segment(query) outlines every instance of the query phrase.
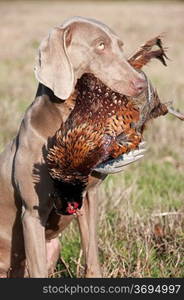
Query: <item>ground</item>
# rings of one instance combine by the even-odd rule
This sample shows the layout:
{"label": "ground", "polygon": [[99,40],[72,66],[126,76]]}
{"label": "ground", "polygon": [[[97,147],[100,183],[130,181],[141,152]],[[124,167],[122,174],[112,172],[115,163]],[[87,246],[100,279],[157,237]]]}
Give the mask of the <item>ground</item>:
{"label": "ground", "polygon": [[[143,160],[127,168],[124,173],[110,176],[105,180],[99,191],[99,243],[100,257],[104,277],[184,277],[184,224],[183,220],[184,210],[184,123],[168,116],[160,118],[149,124],[145,137],[148,146],[148,150]],[[158,34],[163,33],[165,44],[168,48],[168,68],[163,67],[159,62],[153,62],[144,69],[157,89],[163,102],[174,100],[174,106],[184,111],[184,60],[183,55],[184,33],[184,5],[180,2],[131,2],[116,1],[110,2],[94,2],[32,1],[12,2],[6,1],[0,3],[1,32],[0,37],[0,138],[0,150],[15,135],[24,112],[35,96],[37,85],[33,70],[35,57],[39,43],[52,27],[63,22],[66,18],[77,15],[98,19],[111,27],[121,38],[125,44],[124,50],[127,57],[142,43]],[[71,276],[82,275],[83,271],[80,249],[79,235],[73,223],[61,236],[62,248],[62,261],[58,266],[57,271],[53,276]]]}

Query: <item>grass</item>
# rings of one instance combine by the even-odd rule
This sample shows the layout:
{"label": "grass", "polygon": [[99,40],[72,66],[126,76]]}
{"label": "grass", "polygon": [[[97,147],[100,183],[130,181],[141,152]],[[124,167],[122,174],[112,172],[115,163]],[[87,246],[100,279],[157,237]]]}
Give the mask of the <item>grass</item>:
{"label": "grass", "polygon": [[[143,160],[127,168],[124,173],[119,174],[108,177],[101,186],[99,192],[99,225],[98,230],[100,259],[104,277],[184,277],[184,223],[183,219],[184,209],[184,161],[183,157],[184,137],[184,124],[175,119],[167,116],[156,120],[149,125],[145,135],[148,146],[148,150]],[[156,62],[151,63],[145,70],[158,90],[163,101],[174,99],[174,106],[184,110],[184,81],[183,77],[184,61],[183,54],[184,34],[184,5],[180,2],[126,2],[102,2],[94,3],[90,2],[36,1],[19,1],[13,2],[1,1],[0,17],[2,22],[0,40],[1,47],[0,60],[0,151],[16,133],[22,117],[26,108],[34,98],[37,86],[33,71],[34,59],[38,45],[49,29],[58,24],[62,23],[64,19],[74,15],[79,15],[96,18],[107,24],[117,32],[124,42],[127,56],[146,40],[160,33],[165,31],[165,43],[168,48],[169,59],[167,69]],[[79,235],[75,221],[61,235],[62,251],[62,260],[57,267],[57,273],[53,276],[70,277],[83,276],[84,271],[83,262],[81,256]]]}
{"label": "grass", "polygon": [[[127,170],[124,175],[109,176],[105,181],[99,192],[100,198],[106,201],[99,202],[99,242],[100,260],[102,265],[104,277],[184,277],[184,252],[183,187],[184,177],[183,173],[173,168],[172,164],[167,162],[160,164],[146,162],[141,164],[138,169],[135,165],[131,170]],[[69,263],[72,276],[78,275],[77,270],[78,266],[79,248],[79,236],[75,229],[75,225],[71,224],[62,237],[62,255],[65,261]],[[84,268],[80,263],[80,275],[82,276]],[[135,174],[133,179],[132,172]]]}

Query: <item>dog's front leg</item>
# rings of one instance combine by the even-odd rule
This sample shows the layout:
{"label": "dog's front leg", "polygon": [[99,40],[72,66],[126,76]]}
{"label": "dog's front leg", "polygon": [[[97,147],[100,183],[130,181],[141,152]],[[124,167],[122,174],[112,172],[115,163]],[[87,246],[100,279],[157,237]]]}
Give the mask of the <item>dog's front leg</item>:
{"label": "dog's front leg", "polygon": [[88,208],[89,213],[88,217],[89,231],[89,244],[86,261],[86,277],[88,278],[95,277],[99,278],[102,277],[101,270],[99,262],[98,248],[97,235],[97,213],[98,215],[97,208],[97,197],[96,193],[97,193],[97,187],[90,189],[87,194],[88,205],[89,209]]}
{"label": "dog's front leg", "polygon": [[41,224],[39,216],[36,214],[31,213],[28,209],[25,209],[23,213],[22,220],[24,236],[26,259],[28,267],[29,276],[33,278],[44,278],[48,277],[47,263],[46,252],[45,229],[45,227]]}
{"label": "dog's front leg", "polygon": [[81,235],[81,240],[84,252],[86,266],[85,277],[90,278],[98,278],[102,277],[101,271],[99,263],[98,251],[97,238],[96,228],[97,220],[97,213],[96,204],[97,206],[96,200],[97,202],[96,195],[96,187],[89,189],[84,200],[84,204],[81,213],[78,217],[79,226]]}
{"label": "dog's front leg", "polygon": [[[19,147],[16,154],[14,162],[14,171],[12,175],[13,183],[16,189],[19,202],[22,203],[22,221],[25,250],[27,267],[29,276],[35,278],[43,278],[48,277],[46,250],[46,246],[45,229],[48,217],[53,205],[52,201],[49,195],[52,190],[52,183],[49,179],[46,164],[41,160],[41,154],[36,152],[37,148],[41,150],[41,146],[37,143],[27,146],[26,142],[29,138],[33,142],[35,137],[28,134],[23,131],[20,136]],[[40,157],[40,161],[37,162],[37,156]]]}

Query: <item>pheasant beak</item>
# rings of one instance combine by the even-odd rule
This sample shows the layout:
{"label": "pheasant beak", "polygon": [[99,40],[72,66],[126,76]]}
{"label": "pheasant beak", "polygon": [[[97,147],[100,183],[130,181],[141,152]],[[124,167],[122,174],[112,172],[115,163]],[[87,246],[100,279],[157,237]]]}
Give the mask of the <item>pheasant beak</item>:
{"label": "pheasant beak", "polygon": [[76,213],[79,205],[77,202],[70,202],[66,203],[68,204],[67,210],[66,208],[67,213],[71,215]]}

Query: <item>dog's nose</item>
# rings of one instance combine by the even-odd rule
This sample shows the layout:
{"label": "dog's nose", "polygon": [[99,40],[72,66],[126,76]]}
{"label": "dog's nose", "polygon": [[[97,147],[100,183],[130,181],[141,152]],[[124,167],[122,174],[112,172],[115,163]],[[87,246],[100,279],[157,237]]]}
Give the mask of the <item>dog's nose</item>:
{"label": "dog's nose", "polygon": [[132,81],[132,85],[133,87],[137,92],[138,93],[140,94],[141,93],[145,90],[146,86],[146,80],[142,79],[139,79]]}

